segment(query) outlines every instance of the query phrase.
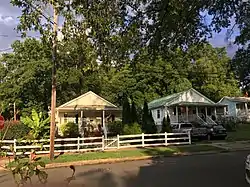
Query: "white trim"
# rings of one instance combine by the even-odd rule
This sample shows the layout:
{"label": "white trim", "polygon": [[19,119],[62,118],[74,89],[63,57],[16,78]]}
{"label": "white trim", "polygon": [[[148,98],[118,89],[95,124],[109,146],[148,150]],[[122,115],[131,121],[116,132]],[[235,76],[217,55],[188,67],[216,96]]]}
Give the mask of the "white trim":
{"label": "white trim", "polygon": [[228,98],[224,96],[225,97],[223,97],[216,103],[221,103],[224,99],[228,99]]}
{"label": "white trim", "polygon": [[180,96],[185,95],[183,94],[190,92],[188,91],[193,91],[194,92],[203,98],[209,101],[211,105],[212,104],[217,104],[211,100],[196,90],[192,88],[189,89],[189,90],[181,92],[179,94],[177,97],[173,98],[173,100],[168,103],[169,104],[164,106],[169,106],[170,105],[176,101],[176,98],[180,98]]}
{"label": "white trim", "polygon": [[217,104],[215,102],[211,100],[207,97],[199,92],[193,88],[189,89],[188,91],[192,90],[193,91],[202,97],[206,99],[213,104]]}
{"label": "white trim", "polygon": [[[63,107],[68,105],[73,102],[82,98],[90,94],[92,94],[105,102],[112,106],[117,108],[117,106],[106,100],[100,96],[91,91],[88,92],[76,98],[69,101],[62,105],[56,108],[60,109],[58,108],[63,108]],[[106,106],[104,105],[103,105],[104,107]]]}

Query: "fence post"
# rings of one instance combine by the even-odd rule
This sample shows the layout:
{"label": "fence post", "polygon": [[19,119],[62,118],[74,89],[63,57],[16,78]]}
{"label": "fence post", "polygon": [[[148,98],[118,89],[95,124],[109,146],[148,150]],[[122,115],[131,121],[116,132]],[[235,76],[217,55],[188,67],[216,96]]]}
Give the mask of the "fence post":
{"label": "fence post", "polygon": [[102,137],[102,151],[106,150],[105,149],[105,143],[104,134]]}
{"label": "fence post", "polygon": [[80,152],[80,137],[78,137],[77,144],[77,151]]}
{"label": "fence post", "polygon": [[167,132],[163,133],[165,134],[165,145],[166,147],[168,143],[167,138]]}
{"label": "fence post", "polygon": [[16,141],[18,140],[14,139],[14,143],[13,147],[15,154],[17,150],[16,147]]}
{"label": "fence post", "polygon": [[144,137],[144,133],[142,133],[142,147],[146,146],[145,145]]}
{"label": "fence post", "polygon": [[117,149],[121,148],[120,147],[119,134],[117,136]]}
{"label": "fence post", "polygon": [[188,132],[189,144],[192,144],[191,139],[191,131]]}

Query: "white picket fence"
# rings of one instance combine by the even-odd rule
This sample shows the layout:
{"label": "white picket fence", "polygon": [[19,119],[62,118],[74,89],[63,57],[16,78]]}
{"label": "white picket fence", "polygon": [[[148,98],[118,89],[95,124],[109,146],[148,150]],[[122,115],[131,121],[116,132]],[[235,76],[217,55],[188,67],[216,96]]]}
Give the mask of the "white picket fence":
{"label": "white picket fence", "polygon": [[[191,137],[190,132],[187,133],[165,133],[151,134],[147,134],[141,133],[143,134],[127,135],[118,135],[116,137],[105,139],[104,136],[100,137],[77,138],[73,138],[55,139],[55,153],[77,152],[98,151],[102,151],[110,149],[118,149],[139,147],[158,146],[180,145],[184,145],[191,144]],[[34,151],[38,154],[45,154],[49,153],[49,139],[36,140],[32,141],[24,140],[19,141],[15,139],[16,140],[5,140],[1,142],[1,149],[5,151],[9,155],[13,155],[13,150],[17,154],[29,154]]]}

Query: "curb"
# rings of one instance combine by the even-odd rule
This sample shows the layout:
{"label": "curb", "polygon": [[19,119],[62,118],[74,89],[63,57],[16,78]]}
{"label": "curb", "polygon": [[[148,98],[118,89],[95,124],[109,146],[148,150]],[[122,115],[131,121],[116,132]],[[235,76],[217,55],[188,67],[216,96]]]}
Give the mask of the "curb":
{"label": "curb", "polygon": [[106,164],[118,163],[131,161],[135,161],[152,159],[156,159],[170,157],[179,157],[184,156],[203,155],[208,155],[213,154],[226,153],[231,151],[226,150],[222,150],[220,151],[208,151],[193,153],[178,153],[171,155],[165,155],[149,156],[133,157],[129,157],[113,159],[104,159],[94,160],[80,161],[74,162],[58,163],[46,164],[46,169],[51,169],[55,168],[68,167],[72,165],[77,166],[91,165]]}

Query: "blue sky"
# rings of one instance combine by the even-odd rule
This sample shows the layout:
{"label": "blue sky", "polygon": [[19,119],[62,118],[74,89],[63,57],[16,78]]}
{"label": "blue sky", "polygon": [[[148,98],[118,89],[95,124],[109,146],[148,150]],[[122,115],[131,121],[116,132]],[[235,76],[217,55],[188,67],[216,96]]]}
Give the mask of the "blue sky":
{"label": "blue sky", "polygon": [[[14,30],[16,26],[18,23],[17,17],[21,14],[20,10],[16,7],[14,7],[10,4],[10,0],[1,0],[0,7],[0,52],[5,49],[9,49],[14,40],[20,39],[21,38],[16,36],[20,35]],[[215,47],[225,47],[228,45],[225,41],[226,29],[224,29],[219,33],[215,33],[213,37],[209,40],[211,44]],[[237,46],[233,46],[229,48],[227,48],[228,52],[228,55],[232,57],[237,49]],[[208,20],[209,22],[209,17]]]}

